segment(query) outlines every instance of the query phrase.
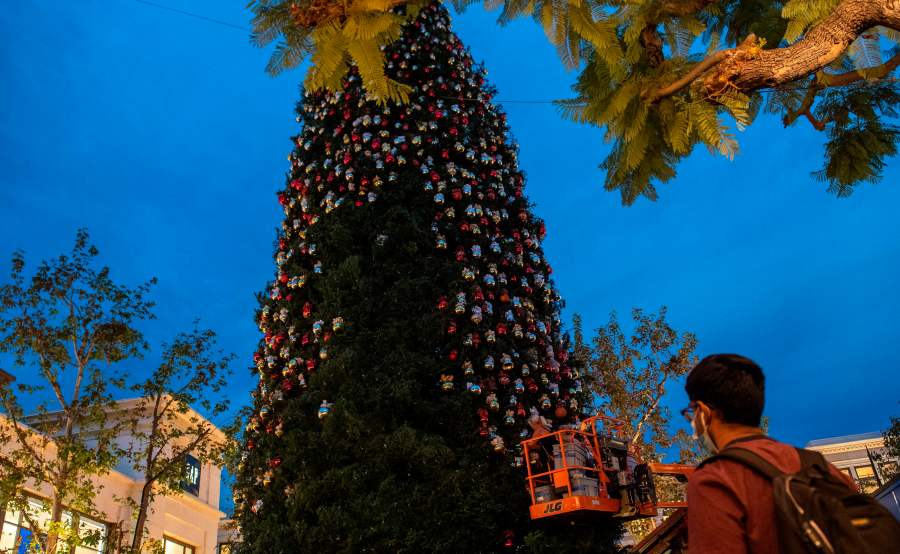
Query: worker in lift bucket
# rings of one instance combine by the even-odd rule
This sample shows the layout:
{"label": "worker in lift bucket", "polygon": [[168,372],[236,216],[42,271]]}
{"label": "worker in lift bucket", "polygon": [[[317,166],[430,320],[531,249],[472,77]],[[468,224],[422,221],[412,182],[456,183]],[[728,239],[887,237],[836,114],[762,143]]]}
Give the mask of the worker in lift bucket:
{"label": "worker in lift bucket", "polygon": [[617,481],[620,498],[620,508],[616,516],[621,517],[629,517],[635,514],[637,510],[634,504],[634,481],[632,471],[627,467],[621,469],[617,473]]}
{"label": "worker in lift bucket", "polygon": [[[531,451],[529,463],[536,466],[532,471],[542,472],[550,470],[549,461],[551,458],[550,454],[547,450],[547,445],[542,441],[537,441],[540,448]],[[527,422],[532,431],[532,439],[544,437],[552,433],[549,422],[544,418],[533,408]]]}
{"label": "worker in lift bucket", "polygon": [[536,410],[531,412],[528,422],[529,425],[532,430],[532,438],[538,438],[551,433],[547,420],[543,418]]}

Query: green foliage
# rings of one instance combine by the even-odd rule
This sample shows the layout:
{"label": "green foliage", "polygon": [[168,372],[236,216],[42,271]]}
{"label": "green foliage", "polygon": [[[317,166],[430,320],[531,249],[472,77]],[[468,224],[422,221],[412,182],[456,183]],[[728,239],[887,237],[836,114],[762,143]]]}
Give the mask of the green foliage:
{"label": "green foliage", "polygon": [[828,191],[840,197],[848,196],[856,185],[862,182],[878,182],[885,164],[885,159],[896,154],[900,129],[888,122],[897,117],[896,107],[900,101],[900,92],[894,82],[827,90],[814,113],[819,120],[828,122],[825,167],[813,174],[817,179],[828,184]]}
{"label": "green foliage", "polygon": [[[216,436],[211,424],[188,409],[194,404],[212,418],[228,410],[228,401],[220,396],[227,382],[227,365],[231,358],[215,351],[215,333],[203,328],[176,335],[171,344],[164,346],[160,365],[141,383],[122,371],[117,372],[113,363],[143,359],[148,349],[138,324],[154,317],[148,294],[155,279],[132,288],[115,282],[108,267],[97,267],[99,252],[84,229],[78,231],[72,253],[42,262],[28,275],[24,254],[13,254],[11,280],[0,287],[0,352],[9,358],[25,382],[0,382],[0,506],[19,510],[29,519],[34,501],[23,488],[51,491],[41,508],[51,515],[45,528],[30,522],[36,533],[32,547],[44,553],[73,551],[76,546],[95,544],[100,538],[65,522],[64,511],[75,511],[104,520],[114,515],[97,512],[93,501],[102,486],[97,479],[125,460],[152,485],[143,489],[140,498],[118,498],[123,505],[134,509],[138,528],[131,551],[139,552],[144,533],[143,523],[157,494],[180,494],[187,452],[202,462],[218,462],[229,443]],[[132,411],[121,410],[113,395],[126,389],[139,396]],[[39,404],[26,417],[22,402]],[[125,545],[114,544],[120,552],[130,551]],[[116,536],[110,544],[122,542]]]}
{"label": "green foliage", "polygon": [[[698,463],[699,457],[695,443],[683,428],[673,432],[670,409],[661,403],[668,387],[676,383],[696,365],[697,359],[694,353],[698,341],[692,333],[686,332],[680,334],[666,322],[667,309],[663,307],[656,313],[647,313],[637,308],[632,310],[633,329],[630,336],[621,327],[615,312],[611,313],[608,323],[597,330],[590,346],[582,344],[583,352],[589,356],[590,387],[594,395],[597,412],[624,420],[626,433],[643,458],[649,461],[663,461],[668,451],[677,450],[677,463]],[[669,476],[656,476],[655,485],[659,499],[667,501],[682,501],[685,497],[684,484]],[[648,520],[638,520],[627,523],[628,531],[639,540],[650,532],[653,528]],[[575,324],[575,330],[580,331],[581,326],[579,317]],[[678,420],[677,425],[683,427],[684,423]]]}
{"label": "green foliage", "polygon": [[[257,45],[262,47],[278,40],[266,69],[271,75],[299,66],[308,55],[312,64],[306,78],[306,87],[312,90],[323,89],[338,90],[351,64],[359,68],[368,92],[378,100],[407,101],[410,87],[386,77],[384,70],[385,60],[381,49],[397,39],[402,25],[417,13],[424,0],[401,2],[390,0],[345,0],[338,2],[325,2],[321,0],[252,0],[248,6],[254,14],[252,40]],[[404,4],[403,9],[394,9],[399,4]]]}
{"label": "green foliage", "polygon": [[[146,531],[146,519],[149,515],[154,501],[159,495],[179,495],[187,478],[187,454],[202,464],[210,463],[222,468],[227,454],[237,446],[233,440],[219,435],[210,420],[228,412],[231,402],[224,396],[230,374],[229,364],[235,357],[216,350],[217,335],[213,330],[195,328],[189,332],[179,333],[170,344],[164,345],[160,363],[146,379],[130,386],[131,391],[138,395],[138,401],[125,419],[129,432],[130,443],[125,454],[136,473],[145,476],[145,484],[138,499],[128,498],[123,501],[132,508],[135,525],[130,552],[141,553]],[[193,411],[192,406],[203,410],[209,420]]]}
{"label": "green foliage", "polygon": [[873,456],[881,471],[885,482],[900,474],[900,417],[890,417],[890,427],[883,432],[884,442],[884,451],[877,453]]}
{"label": "green foliage", "polygon": [[[563,117],[604,128],[613,148],[600,167],[606,171],[606,189],[620,191],[624,204],[632,204],[638,197],[657,198],[656,184],[669,182],[675,175],[677,163],[701,143],[713,152],[732,158],[739,148],[726,120],[731,119],[739,131],[751,125],[764,102],[769,112],[787,114],[800,108],[803,95],[789,90],[742,90],[727,86],[712,95],[701,77],[660,98],[657,91],[683,77],[704,58],[697,53],[705,50],[707,55],[737,45],[753,32],[760,40],[755,48],[780,46],[799,39],[834,10],[839,0],[792,0],[788,2],[753,0],[717,2],[688,2],[678,5],[639,0],[627,2],[593,2],[596,24],[618,30],[606,39],[602,57],[591,51],[574,87],[576,99],[558,102]],[[829,192],[846,197],[857,183],[878,181],[886,158],[895,155],[895,128],[889,122],[897,102],[892,81],[871,85],[864,81],[862,86],[843,87],[825,92],[806,109],[824,113],[820,118],[829,137],[825,152],[825,169],[813,175],[827,183]],[[885,78],[881,43],[898,39],[876,28],[861,35],[837,62],[835,71],[856,71],[863,80]],[[804,84],[825,90],[830,75],[824,74]],[[665,48],[662,62],[652,56],[654,35]],[[851,110],[853,123],[845,123],[849,118],[834,112]],[[839,108],[840,102],[853,99],[849,108]],[[874,109],[855,110],[868,102]]]}
{"label": "green foliage", "polygon": [[690,332],[679,333],[666,322],[667,309],[663,306],[657,313],[646,313],[636,307],[632,312],[633,331],[629,337],[621,327],[615,312],[611,313],[608,323],[597,330],[591,346],[590,372],[597,411],[624,421],[626,431],[645,459],[661,461],[666,450],[673,446],[680,446],[679,461],[693,461],[692,444],[683,431],[674,432],[670,431],[671,415],[669,409],[662,402],[667,388],[689,372],[698,361],[694,353],[697,345],[697,338]]}
{"label": "green foliage", "polygon": [[[0,287],[0,352],[10,357],[14,367],[36,377],[36,382],[0,385],[0,440],[6,447],[0,460],[0,502],[27,512],[28,499],[23,492],[22,485],[47,487],[53,493],[45,507],[52,515],[38,540],[42,552],[55,552],[62,541],[70,546],[88,538],[78,536],[78,529],[68,529],[62,521],[63,507],[97,516],[92,500],[99,488],[90,478],[109,471],[122,453],[114,440],[123,425],[108,415],[114,405],[111,390],[122,383],[121,378],[99,364],[141,358],[146,348],[141,332],[133,325],[152,316],[152,303],[145,298],[154,280],[132,288],[114,282],[107,267],[96,268],[98,252],[83,229],[79,231],[71,254],[40,263],[29,278],[26,274],[25,256],[19,252],[13,254],[11,280]],[[33,414],[25,418],[20,399],[50,398],[39,403]],[[94,430],[88,437],[78,432],[85,428]]]}

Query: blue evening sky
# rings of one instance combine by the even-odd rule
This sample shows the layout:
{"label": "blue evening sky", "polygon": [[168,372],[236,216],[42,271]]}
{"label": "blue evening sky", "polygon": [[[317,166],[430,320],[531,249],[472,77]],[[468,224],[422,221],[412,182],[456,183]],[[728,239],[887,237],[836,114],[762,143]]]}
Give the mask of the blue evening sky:
{"label": "blue evening sky", "polygon": [[[162,10],[137,0],[82,0],[78,2],[26,0],[8,3],[0,14],[0,248],[4,267],[11,251],[24,248],[33,261],[69,250],[76,228],[86,225],[115,276],[131,284],[156,274],[159,319],[147,327],[152,340],[161,341],[197,317],[220,332],[224,344],[239,355],[232,389],[235,402],[243,402],[254,381],[246,369],[259,336],[253,322],[254,294],[273,276],[272,245],[282,215],[274,194],[282,187],[290,136],[298,132],[293,112],[302,70],[272,78],[263,73],[267,52],[249,45],[248,32]],[[890,415],[899,415],[900,301],[900,160],[890,160],[882,184],[862,186],[849,200],[832,197],[808,175],[820,165],[823,137],[803,123],[786,133],[775,119],[765,117],[740,136],[742,151],[733,163],[700,150],[680,166],[676,181],[660,190],[662,199],[624,208],[617,194],[603,192],[599,163],[607,150],[599,130],[563,122],[550,105],[506,103],[510,124],[521,147],[520,165],[528,173],[528,191],[549,228],[545,248],[567,306],[566,315],[581,312],[589,329],[603,324],[613,309],[626,319],[633,305],[651,309],[667,304],[673,326],[699,335],[699,355],[730,350],[757,359],[768,375],[768,411],[773,435],[800,444],[815,438],[885,429]],[[564,70],[538,27],[528,19],[499,30],[492,15],[475,6],[455,20],[455,29],[477,59],[484,61],[501,100],[548,100],[567,96],[575,75]],[[246,27],[249,19],[243,1],[161,0],[166,4]],[[680,388],[670,393],[673,408],[686,402]]]}

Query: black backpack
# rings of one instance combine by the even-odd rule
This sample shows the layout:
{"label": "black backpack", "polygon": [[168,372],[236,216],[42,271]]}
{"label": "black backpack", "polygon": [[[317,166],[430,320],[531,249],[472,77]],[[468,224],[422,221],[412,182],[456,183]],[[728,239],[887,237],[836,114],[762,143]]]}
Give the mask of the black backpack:
{"label": "black backpack", "polygon": [[900,553],[900,524],[888,510],[869,495],[855,492],[829,470],[829,465],[821,453],[797,448],[801,463],[801,471],[787,475],[753,452],[739,447],[730,447],[705,460],[700,467],[717,459],[728,459],[741,463],[772,481],[780,548],[781,553],[795,554]]}

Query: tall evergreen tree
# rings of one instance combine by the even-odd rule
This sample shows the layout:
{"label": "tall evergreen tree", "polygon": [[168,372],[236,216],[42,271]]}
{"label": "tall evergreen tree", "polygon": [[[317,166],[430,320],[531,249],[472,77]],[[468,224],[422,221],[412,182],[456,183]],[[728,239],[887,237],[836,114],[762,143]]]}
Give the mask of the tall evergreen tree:
{"label": "tall evergreen tree", "polygon": [[236,484],[236,509],[246,552],[490,552],[508,550],[602,552],[611,550],[620,528],[614,524],[536,528],[530,522],[519,441],[529,434],[525,419],[535,410],[560,425],[578,418],[584,398],[578,371],[569,365],[567,338],[561,333],[560,302],[540,245],[545,227],[531,212],[503,113],[490,103],[493,93],[480,69],[449,27],[449,14],[437,1],[424,6],[385,50],[387,77],[409,91],[408,103],[379,102],[364,90],[359,68],[352,67],[339,92],[306,91],[298,112],[303,131],[296,139],[286,188],[278,196],[286,214],[278,240],[276,278],[262,299],[257,321],[264,336],[255,358],[259,377]]}

